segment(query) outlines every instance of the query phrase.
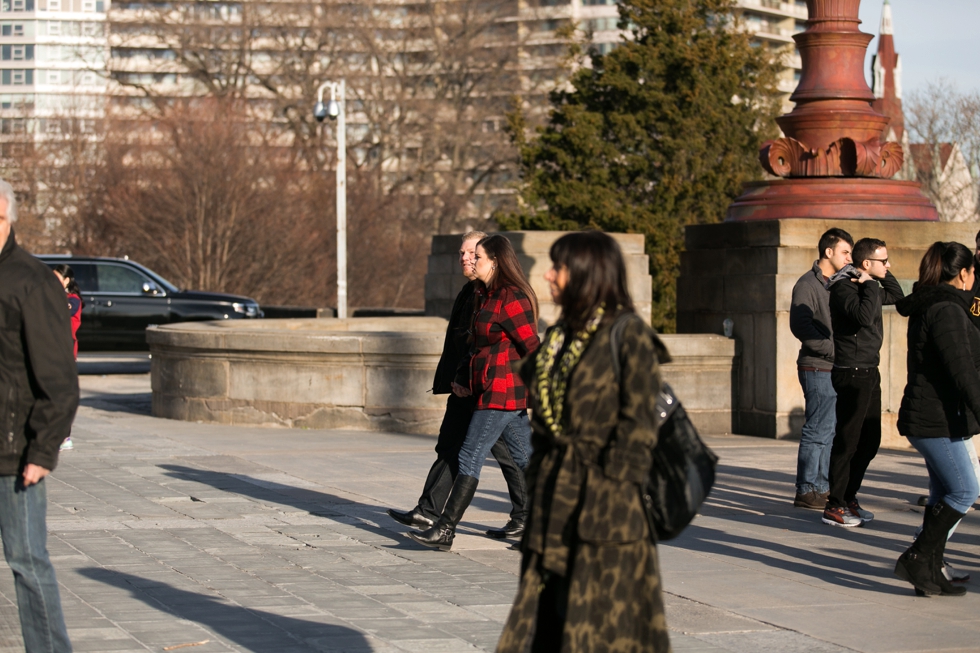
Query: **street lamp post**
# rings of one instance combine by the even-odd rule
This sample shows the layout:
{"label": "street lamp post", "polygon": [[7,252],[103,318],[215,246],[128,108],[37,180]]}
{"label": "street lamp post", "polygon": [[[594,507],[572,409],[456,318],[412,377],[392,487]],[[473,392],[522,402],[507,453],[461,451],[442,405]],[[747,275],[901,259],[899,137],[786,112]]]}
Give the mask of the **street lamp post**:
{"label": "street lamp post", "polygon": [[[346,208],[346,132],[345,79],[338,82],[325,82],[320,85],[317,92],[317,102],[314,108],[314,116],[320,123],[326,118],[337,121],[336,139],[337,143],[336,184],[337,253],[337,318],[347,319],[347,292],[348,288],[347,275],[347,231]],[[323,93],[329,86],[331,94],[329,103],[323,104]]]}

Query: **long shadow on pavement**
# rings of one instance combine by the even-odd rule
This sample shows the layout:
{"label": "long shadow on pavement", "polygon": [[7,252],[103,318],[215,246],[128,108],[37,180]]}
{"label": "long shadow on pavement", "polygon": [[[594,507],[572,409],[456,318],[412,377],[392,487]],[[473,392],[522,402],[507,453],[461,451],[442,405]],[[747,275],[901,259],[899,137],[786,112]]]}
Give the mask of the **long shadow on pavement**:
{"label": "long shadow on pavement", "polygon": [[683,535],[668,546],[715,555],[722,555],[753,562],[807,576],[832,584],[848,588],[869,590],[892,594],[909,594],[911,590],[885,584],[876,579],[888,574],[899,554],[889,549],[882,549],[883,556],[863,556],[867,559],[862,561],[856,553],[835,551],[825,553],[813,547],[806,548],[790,546],[773,541],[754,538],[692,524]]}
{"label": "long shadow on pavement", "polygon": [[[198,483],[251,498],[261,502],[286,506],[347,524],[371,536],[360,539],[381,544],[386,548],[412,550],[426,550],[426,548],[403,536],[398,536],[396,531],[369,523],[361,517],[366,517],[380,524],[395,523],[386,513],[387,506],[365,503],[309,488],[299,487],[246,475],[195,468],[171,464],[162,464],[161,468],[167,470],[169,476]],[[343,511],[341,505],[356,506],[355,510]],[[463,521],[463,526],[472,526],[467,522]],[[353,517],[350,512],[358,513]]]}
{"label": "long shadow on pavement", "polygon": [[226,603],[220,598],[179,589],[164,583],[109,569],[90,567],[77,570],[85,577],[128,591],[132,597],[156,609],[163,609],[179,618],[195,622],[248,651],[275,653],[309,651],[372,651],[363,634],[346,626],[304,620]]}

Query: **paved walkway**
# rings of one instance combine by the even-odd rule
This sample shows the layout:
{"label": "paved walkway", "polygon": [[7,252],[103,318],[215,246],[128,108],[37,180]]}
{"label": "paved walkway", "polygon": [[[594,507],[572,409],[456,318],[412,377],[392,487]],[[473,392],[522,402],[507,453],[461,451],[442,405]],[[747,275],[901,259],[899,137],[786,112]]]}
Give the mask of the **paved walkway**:
{"label": "paved walkway", "polygon": [[[83,403],[74,429],[77,450],[66,454],[49,483],[49,546],[58,574],[71,637],[77,651],[146,651],[175,650],[193,652],[427,651],[434,652],[493,651],[516,588],[519,554],[508,544],[480,536],[481,529],[503,524],[509,506],[503,480],[491,464],[451,554],[417,547],[384,512],[386,506],[412,507],[431,459],[433,439],[393,434],[230,427],[149,418],[149,380],[146,374],[82,377]],[[878,515],[874,523],[858,530],[835,529],[819,524],[819,514],[790,507],[796,444],[745,438],[710,438],[722,459],[721,477],[705,511],[679,540],[660,546],[673,642],[677,652],[977,651],[980,647],[980,590],[962,598],[918,598],[890,572],[922,514],[913,504],[925,484],[923,465],[914,454],[882,453],[872,466],[863,505]],[[948,554],[953,563],[980,578],[980,526],[973,515],[961,527]],[[0,568],[0,652],[21,650],[11,574]]]}

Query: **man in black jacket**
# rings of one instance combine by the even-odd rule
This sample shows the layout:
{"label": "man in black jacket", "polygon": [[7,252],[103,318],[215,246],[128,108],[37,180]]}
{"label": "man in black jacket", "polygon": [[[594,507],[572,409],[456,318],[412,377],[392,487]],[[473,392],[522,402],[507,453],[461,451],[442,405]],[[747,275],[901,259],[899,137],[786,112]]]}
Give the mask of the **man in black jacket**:
{"label": "man in black jacket", "polygon": [[904,297],[901,286],[889,270],[890,266],[885,242],[876,239],[864,238],[855,243],[852,253],[853,265],[844,267],[829,280],[830,304],[835,356],[832,383],[837,394],[836,431],[832,447],[829,471],[830,494],[822,518],[823,523],[837,526],[852,527],[871,521],[875,515],[859,506],[856,496],[867,469],[878,450],[881,438],[881,393],[878,367],[883,336],[882,306],[893,304]]}
{"label": "man in black jacket", "polygon": [[6,561],[13,572],[24,642],[26,651],[72,651],[63,618],[57,582],[46,548],[46,476],[56,467],[60,443],[69,435],[79,396],[66,294],[49,268],[18,246],[11,226],[16,219],[16,201],[10,184],[0,180],[0,427],[0,529]]}
{"label": "man in black jacket", "polygon": [[[449,395],[436,446],[437,459],[431,467],[417,506],[408,512],[391,509],[387,511],[392,518],[405,525],[423,529],[431,528],[441,516],[458,471],[458,457],[477,403],[473,396],[461,397],[452,392],[452,384],[459,364],[469,353],[469,331],[473,316],[475,296],[473,282],[475,275],[474,267],[476,243],[487,234],[480,232],[471,232],[464,235],[459,254],[463,274],[470,280],[456,297],[447,330],[443,350],[434,378],[433,393]],[[512,504],[510,519],[502,529],[489,529],[486,535],[496,538],[515,537],[523,534],[527,495],[523,471],[516,465],[502,440],[497,440],[490,452],[498,462],[507,484]]]}

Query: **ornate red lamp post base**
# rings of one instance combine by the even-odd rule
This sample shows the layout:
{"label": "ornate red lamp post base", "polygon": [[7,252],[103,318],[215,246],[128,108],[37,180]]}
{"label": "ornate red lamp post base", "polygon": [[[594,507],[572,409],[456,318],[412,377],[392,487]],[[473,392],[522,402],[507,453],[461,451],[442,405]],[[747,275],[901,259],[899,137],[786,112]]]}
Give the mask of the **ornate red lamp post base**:
{"label": "ornate red lamp post base", "polygon": [[790,179],[746,184],[743,194],[729,206],[725,221],[745,221],[799,218],[850,220],[868,219],[935,222],[939,218],[933,204],[923,195],[917,182],[867,178],[825,178]]}
{"label": "ornate red lamp post base", "polygon": [[873,95],[862,72],[865,51],[872,36],[858,30],[860,0],[807,0],[809,17],[807,30],[794,36],[802,59],[801,80],[791,99],[797,104],[792,112],[776,119],[786,136],[767,143],[760,153],[760,163],[769,174],[784,180],[747,184],[745,192],[729,207],[726,221],[798,218],[822,218],[939,221],[937,211],[915,183],[889,180],[903,165],[903,150],[898,143],[881,141],[889,119],[872,108]]}

